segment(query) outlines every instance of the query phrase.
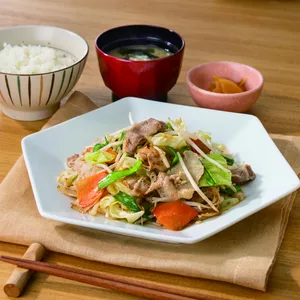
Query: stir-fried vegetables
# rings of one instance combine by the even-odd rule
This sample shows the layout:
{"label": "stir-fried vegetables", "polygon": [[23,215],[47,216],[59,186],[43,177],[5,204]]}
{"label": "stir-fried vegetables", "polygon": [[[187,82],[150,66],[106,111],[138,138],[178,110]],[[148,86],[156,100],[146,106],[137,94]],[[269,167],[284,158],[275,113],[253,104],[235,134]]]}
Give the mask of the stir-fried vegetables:
{"label": "stir-fried vegetables", "polygon": [[214,186],[218,183],[216,181],[210,172],[209,169],[204,166],[204,177],[203,177],[206,181],[209,186]]}
{"label": "stir-fried vegetables", "polygon": [[229,209],[233,206],[239,203],[239,199],[235,198],[227,198],[223,200],[220,204],[220,208],[219,208],[221,212],[223,212]]}
{"label": "stir-fried vegetables", "polygon": [[77,178],[78,177],[78,173],[72,170],[64,170],[57,178],[57,182],[61,185],[65,187],[70,187]]}
{"label": "stir-fried vegetables", "polygon": [[166,133],[159,133],[150,138],[151,141],[154,146],[163,147],[168,146],[178,150],[185,146],[186,146],[186,144],[185,140],[181,137]]}
{"label": "stir-fried vegetables", "polygon": [[232,166],[234,163],[234,159],[230,157],[223,155],[222,156],[226,161],[229,166]]}
{"label": "stir-fried vegetables", "polygon": [[109,142],[105,136],[105,142],[103,143],[96,143],[93,148],[93,152],[95,152],[99,150],[109,144]]}
{"label": "stir-fried vegetables", "polygon": [[173,230],[180,230],[184,227],[193,219],[197,217],[198,213],[195,209],[184,203],[180,201],[173,202],[167,202],[159,204],[156,207],[153,211],[153,213],[160,224],[161,224],[168,229]]}
{"label": "stir-fried vegetables", "polygon": [[166,146],[166,149],[170,152],[172,153],[173,157],[171,164],[171,167],[175,166],[179,161],[178,154],[177,156],[177,151],[173,148],[169,146]]}
{"label": "stir-fried vegetables", "polygon": [[[227,171],[226,172],[216,166],[216,165],[205,159],[203,159],[202,163],[204,166],[206,171],[209,172],[210,178],[215,182],[214,186],[218,185],[231,186],[232,184],[231,177],[231,173]],[[222,155],[218,154],[208,154],[207,156],[211,159],[215,160],[217,162],[225,168],[228,168],[227,163],[225,159]],[[205,176],[201,178],[199,185],[200,187],[211,186],[210,182],[206,179],[209,177]]]}
{"label": "stir-fried vegetables", "polygon": [[89,213],[92,217],[101,214],[110,219],[119,220],[142,225],[149,223],[161,225],[170,230],[180,230],[195,220],[202,221],[221,214],[243,200],[245,195],[239,186],[255,178],[255,174],[249,165],[238,163],[223,144],[214,143],[210,134],[204,131],[188,132],[183,119],[169,120],[164,122],[151,118],[136,124],[129,113],[130,126],[106,135],[84,149],[81,153],[70,156],[67,160],[68,169],[64,170],[57,178],[58,188],[62,193],[76,199],[72,203],[72,207],[83,213]]}
{"label": "stir-fried vegetables", "polygon": [[119,194],[114,195],[114,198],[128,208],[130,211],[135,212],[139,212],[141,210],[137,203],[135,199],[129,195],[122,192],[117,193]]}
{"label": "stir-fried vegetables", "polygon": [[104,171],[101,172],[96,174],[95,174],[77,182],[76,187],[79,203],[82,208],[84,208],[90,206],[94,204],[105,195],[106,191],[105,189],[99,190],[98,189],[98,182],[108,174]]}
{"label": "stir-fried vegetables", "polygon": [[85,155],[85,161],[91,164],[96,164],[109,163],[113,162],[117,155],[117,154],[114,150],[110,149],[105,150],[107,151],[96,150],[98,151],[90,152],[86,152]]}
{"label": "stir-fried vegetables", "polygon": [[100,190],[106,187],[115,181],[123,177],[129,176],[130,175],[134,173],[141,167],[142,163],[139,159],[131,168],[123,170],[117,171],[115,171],[109,174],[100,181],[99,181],[98,185],[98,189]]}
{"label": "stir-fried vegetables", "polygon": [[106,215],[113,219],[125,219],[129,223],[133,223],[142,217],[144,213],[144,211],[133,212],[126,210],[122,207],[122,204],[117,201],[114,197],[110,196],[105,196],[107,197],[102,198],[99,205],[100,209],[105,212]]}

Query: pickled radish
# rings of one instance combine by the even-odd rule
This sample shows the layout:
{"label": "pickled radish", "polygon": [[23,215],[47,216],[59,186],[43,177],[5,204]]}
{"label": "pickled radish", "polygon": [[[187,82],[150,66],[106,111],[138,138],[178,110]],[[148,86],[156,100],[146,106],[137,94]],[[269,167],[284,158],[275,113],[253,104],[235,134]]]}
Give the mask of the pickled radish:
{"label": "pickled radish", "polygon": [[246,79],[242,79],[240,82],[236,83],[228,79],[224,78],[220,78],[216,76],[213,76],[213,83],[210,85],[209,90],[210,91],[217,93],[231,94],[244,92],[245,91],[245,87],[244,86],[247,80]]}

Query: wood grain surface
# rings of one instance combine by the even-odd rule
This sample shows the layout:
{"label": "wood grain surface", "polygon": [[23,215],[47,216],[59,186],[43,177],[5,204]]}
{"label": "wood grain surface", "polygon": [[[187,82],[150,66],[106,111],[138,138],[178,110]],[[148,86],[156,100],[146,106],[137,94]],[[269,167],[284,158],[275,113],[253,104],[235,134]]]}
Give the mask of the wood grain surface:
{"label": "wood grain surface", "polygon": [[[99,74],[93,43],[96,36],[101,32],[112,27],[125,24],[154,24],[172,28],[184,37],[187,45],[181,74],[178,83],[170,93],[170,102],[194,105],[188,94],[185,84],[185,76],[188,69],[203,62],[221,60],[235,61],[251,65],[261,71],[265,79],[265,85],[261,98],[250,112],[259,117],[269,132],[296,135],[300,134],[300,2],[291,0],[279,1],[256,0],[251,1],[217,0],[154,0],[150,1],[128,0],[124,1],[118,0],[0,0],[0,27],[27,24],[36,24],[53,25],[66,28],[77,32],[87,40],[91,48],[86,67],[76,88],[86,93],[99,105],[104,105],[110,102],[110,91],[105,87]],[[300,202],[298,197],[291,214],[286,234],[269,281],[268,291],[264,293],[224,283],[190,278],[138,270],[133,270],[84,260],[55,253],[48,253],[45,261],[119,274],[125,274],[132,277],[142,277],[148,280],[158,281],[170,285],[180,285],[188,289],[195,289],[210,295],[222,296],[227,299],[300,299]],[[41,274],[35,274],[23,294],[23,299],[139,299],[133,297]],[[21,154],[20,142],[23,137],[40,129],[46,121],[22,122],[12,120],[0,113],[0,182]],[[24,254],[26,247],[0,243],[0,254],[19,256]],[[1,287],[6,281],[15,266],[0,264],[0,299],[8,299]]]}

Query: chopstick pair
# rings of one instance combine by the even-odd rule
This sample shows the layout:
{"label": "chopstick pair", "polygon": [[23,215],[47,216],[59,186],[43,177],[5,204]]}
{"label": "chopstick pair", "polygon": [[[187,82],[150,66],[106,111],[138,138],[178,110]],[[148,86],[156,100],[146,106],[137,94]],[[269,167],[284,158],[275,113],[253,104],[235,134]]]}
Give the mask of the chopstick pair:
{"label": "chopstick pair", "polygon": [[163,286],[159,284],[147,282],[137,281],[133,279],[122,276],[100,272],[89,271],[55,264],[51,264],[44,262],[27,260],[8,256],[0,256],[0,261],[6,262],[24,268],[71,280],[88,284],[116,291],[130,294],[150,299],[171,300],[184,300],[207,299],[216,300],[221,298],[212,297],[172,287]]}

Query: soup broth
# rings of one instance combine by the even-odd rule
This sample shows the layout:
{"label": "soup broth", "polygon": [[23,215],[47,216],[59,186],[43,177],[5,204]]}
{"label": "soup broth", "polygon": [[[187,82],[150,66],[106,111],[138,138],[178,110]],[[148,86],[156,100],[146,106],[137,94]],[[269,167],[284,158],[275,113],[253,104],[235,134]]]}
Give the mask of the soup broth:
{"label": "soup broth", "polygon": [[137,45],[125,46],[113,49],[107,53],[118,58],[129,60],[138,61],[154,60],[155,59],[167,57],[174,54],[170,51],[171,50],[161,48],[155,45],[154,45],[148,44],[150,45]]}

